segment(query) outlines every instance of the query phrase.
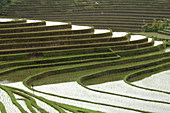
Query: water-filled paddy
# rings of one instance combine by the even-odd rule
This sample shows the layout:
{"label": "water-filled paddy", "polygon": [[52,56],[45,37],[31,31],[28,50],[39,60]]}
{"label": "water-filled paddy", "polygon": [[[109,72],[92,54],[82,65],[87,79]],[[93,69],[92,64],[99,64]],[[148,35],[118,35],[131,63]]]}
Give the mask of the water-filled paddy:
{"label": "water-filled paddy", "polygon": [[[104,70],[119,67],[117,66],[103,67],[101,68],[81,71],[77,71],[70,73],[64,73],[53,76],[40,80],[34,82],[41,82],[41,85],[42,86],[34,86],[34,89],[44,92],[76,99],[84,100],[93,102],[98,103],[102,103],[100,104],[94,104],[86,102],[82,102],[69,99],[65,99],[57,97],[51,96],[33,91],[30,90],[23,85],[21,81],[27,77],[34,74],[44,71],[45,68],[38,71],[38,69],[32,70],[18,71],[11,73],[7,73],[12,75],[2,79],[0,77],[0,84],[14,87],[22,89],[38,96],[40,96],[53,101],[70,105],[74,105],[78,107],[87,108],[93,110],[100,111],[108,113],[113,113],[113,111],[117,113],[135,113],[135,111],[127,110],[120,108],[106,106],[109,105],[140,110],[154,112],[169,113],[170,109],[169,104],[164,104],[166,103],[170,102],[170,96],[166,94],[157,92],[152,92],[147,90],[141,89],[131,86],[127,84],[122,80],[125,76],[131,72],[121,72],[118,74],[111,74],[104,77],[106,78],[98,77],[99,82],[94,82],[98,79],[94,79],[87,81],[92,85],[88,85],[88,87],[97,90],[101,91],[105,91],[105,93],[90,90],[83,87],[76,82],[78,78],[88,73],[89,74],[95,72]],[[154,88],[162,90],[169,91],[169,72],[163,72],[147,77],[149,78],[143,78],[140,80],[131,83],[138,85],[149,88]],[[0,90],[1,94],[0,95],[0,100],[5,106],[8,113],[19,113],[20,111],[14,106],[9,97],[3,90]],[[36,99],[35,99],[38,105],[51,113],[57,113],[55,109],[44,103]],[[26,111],[30,112],[26,105],[20,96],[14,95],[18,100],[17,100]],[[91,28],[90,26],[86,26],[72,25],[72,30],[76,30],[87,29]],[[131,35],[130,41],[138,40],[146,38],[146,36],[140,35]],[[63,25],[69,23],[60,22],[56,22],[46,21],[46,26],[57,25]],[[126,35],[129,33],[123,32],[113,32],[113,37],[121,37]],[[109,30],[99,29],[95,29],[93,34],[106,33],[111,31]],[[19,78],[13,84],[9,77],[14,77]],[[155,41],[154,47],[163,43],[162,41]],[[27,20],[27,23],[35,22],[39,22],[42,20]],[[159,102],[153,102],[141,100],[143,99],[159,101]],[[64,67],[60,67],[48,68],[49,70],[56,68],[61,69]],[[150,38],[148,38],[148,42],[151,42],[153,40]],[[10,21],[12,20],[7,20],[3,19],[2,21]],[[124,64],[124,66],[128,66],[130,64]],[[41,81],[49,81],[44,83]],[[134,97],[139,99],[131,99]],[[160,101],[166,102],[163,104]],[[100,105],[102,104],[106,104],[108,105]],[[29,71],[35,72],[33,73]],[[72,78],[69,76],[73,76]],[[50,82],[52,80],[54,81]],[[167,51],[169,50],[164,50]],[[68,112],[70,111],[65,111]]]}
{"label": "water-filled paddy", "polygon": [[[112,95],[95,92],[84,88],[75,82],[66,82],[68,83],[63,83],[47,85],[37,86],[33,88],[44,92],[65,96],[75,98],[88,100],[96,102],[100,102],[114,105],[118,105],[131,108],[137,108],[143,110],[168,113],[170,110],[169,105],[159,103],[149,102],[139,100],[135,100],[123,97]],[[92,85],[88,86],[88,87],[102,91],[103,91],[120,94],[130,96],[136,97],[153,100],[163,101],[170,102],[170,96],[165,94],[160,94],[162,93],[148,91],[134,87],[131,86],[127,84],[123,81],[119,81],[109,82],[105,83],[96,85]],[[70,103],[73,105],[79,106],[80,107],[89,108],[94,110],[98,110],[109,113],[112,113],[113,110],[117,110],[119,112],[129,112],[126,110],[124,110],[116,108],[110,108],[105,106],[101,106],[99,110],[98,105],[90,105],[86,103],[81,102],[77,102],[65,99],[61,99],[56,97],[49,96],[35,92],[33,93],[47,98],[51,100],[56,100],[54,101],[65,103],[65,104]],[[21,82],[17,83],[13,83],[7,85],[24,89],[29,91],[29,90],[23,86]],[[144,78],[143,80],[133,83],[139,85],[141,82],[146,81]],[[165,80],[169,78],[168,76],[165,76]],[[43,106],[43,103],[39,105]],[[157,78],[161,78],[161,75],[160,77]],[[147,78],[148,79],[151,77]]]}
{"label": "water-filled paddy", "polygon": [[113,32],[113,37],[112,35],[113,39],[115,37],[119,37],[124,36],[128,34],[127,32]]}
{"label": "water-filled paddy", "polygon": [[170,93],[170,83],[169,85],[170,81],[170,70],[166,70],[168,71],[159,72],[161,73],[153,74],[153,75],[142,80],[135,83],[134,84],[148,88],[152,88],[165,91],[169,91]]}
{"label": "water-filled paddy", "polygon": [[14,19],[2,18],[0,18],[0,22],[7,22],[15,20]]}

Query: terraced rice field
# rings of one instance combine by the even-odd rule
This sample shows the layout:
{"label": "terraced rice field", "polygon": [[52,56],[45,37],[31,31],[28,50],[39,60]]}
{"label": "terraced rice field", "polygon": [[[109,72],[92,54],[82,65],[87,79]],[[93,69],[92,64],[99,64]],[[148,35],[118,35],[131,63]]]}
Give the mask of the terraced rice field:
{"label": "terraced rice field", "polygon": [[110,29],[96,29],[92,26],[86,26],[74,25],[70,23],[40,20],[20,19],[8,19],[2,18],[0,21],[0,69],[0,109],[1,113],[48,113],[115,113],[129,113],[144,112],[169,113],[170,111],[169,81],[170,53],[170,48],[166,46],[166,42],[162,41],[155,41],[151,38],[143,35],[133,34],[125,32],[114,32]]}
{"label": "terraced rice field", "polygon": [[159,33],[163,34],[170,35],[170,27],[166,27],[168,28],[162,31],[159,31]]}
{"label": "terraced rice field", "polygon": [[154,18],[158,20],[162,20],[164,18],[170,18],[170,14],[169,13],[170,9],[169,0],[145,0],[141,1],[137,0],[63,0],[65,1],[57,0],[49,0],[51,1],[43,0],[14,0],[17,2],[11,4],[7,7],[6,8],[2,14],[2,16],[12,17],[29,18],[40,19],[62,21],[68,22],[72,22],[73,24],[90,25],[95,26],[95,28],[109,28],[113,30],[113,31],[136,32],[140,32],[141,30],[141,26],[147,24],[152,24]]}

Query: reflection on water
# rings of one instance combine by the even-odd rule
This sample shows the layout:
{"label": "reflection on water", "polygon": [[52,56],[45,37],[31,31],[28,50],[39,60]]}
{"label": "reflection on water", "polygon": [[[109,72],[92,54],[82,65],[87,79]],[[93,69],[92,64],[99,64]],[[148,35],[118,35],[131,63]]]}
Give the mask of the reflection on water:
{"label": "reflection on water", "polygon": [[156,46],[164,43],[162,42],[164,41],[154,41],[154,46]]}
{"label": "reflection on water", "polygon": [[169,80],[170,76],[170,70],[166,70],[168,71],[159,72],[161,73],[153,74],[153,75],[142,80],[135,83],[136,84],[144,87],[158,89],[159,90],[170,91],[170,83],[169,85],[170,81],[170,78]]}
{"label": "reflection on water", "polygon": [[94,32],[94,34],[105,33],[110,32],[110,30],[104,29],[95,29]]}
{"label": "reflection on water", "polygon": [[170,48],[166,48],[168,49],[165,49],[165,52],[170,52]]}
{"label": "reflection on water", "polygon": [[26,22],[28,23],[41,22],[43,20],[30,20],[28,18]]}
{"label": "reflection on water", "polygon": [[72,25],[72,30],[76,30],[87,29],[92,28],[89,26],[82,26],[76,25]]}
{"label": "reflection on water", "polygon": [[16,19],[3,18],[0,18],[0,22],[8,22]]}
{"label": "reflection on water", "polygon": [[146,36],[142,35],[131,35],[130,41],[138,40],[146,38]]}
{"label": "reflection on water", "polygon": [[46,21],[46,26],[50,26],[59,25],[64,25],[69,23],[62,22],[58,22],[50,21]]}
{"label": "reflection on water", "polygon": [[[34,89],[37,89],[44,92],[52,93],[68,97],[77,98],[90,101],[99,102],[99,103],[103,102],[107,104],[111,104],[115,105],[114,99],[118,98],[115,96],[108,97],[107,95],[103,94],[103,96],[100,95],[102,94],[95,92],[91,92],[91,91],[86,89],[82,87],[76,82],[65,82],[67,83],[52,84],[48,85],[38,86],[34,87]],[[90,104],[88,103],[71,100],[51,96],[36,92],[34,92],[35,95],[43,97],[47,99],[52,100],[56,102],[62,102],[62,103],[76,106],[81,107],[98,111],[102,111],[106,113],[113,113],[113,111],[117,113],[119,112],[124,113],[135,113],[137,112],[130,111],[123,109],[116,108],[112,107],[105,106],[94,104]],[[7,84],[5,85],[10,86],[22,89],[28,91],[32,93],[32,91],[31,91],[25,87],[22,83],[23,82],[18,82],[14,83]],[[41,102],[36,100],[37,104],[43,108],[51,113],[57,113],[55,109],[54,111],[49,105],[46,105]],[[9,100],[9,97],[5,98],[4,97],[5,103],[8,98]],[[13,113],[17,113],[19,112],[15,112]],[[25,106],[24,104],[23,106]],[[68,111],[67,113],[69,113]]]}
{"label": "reflection on water", "polygon": [[148,42],[151,42],[153,39],[152,38],[148,38]]}
{"label": "reflection on water", "polygon": [[112,35],[113,38],[117,37],[121,37],[127,35],[129,33],[125,32],[113,32],[113,37]]}

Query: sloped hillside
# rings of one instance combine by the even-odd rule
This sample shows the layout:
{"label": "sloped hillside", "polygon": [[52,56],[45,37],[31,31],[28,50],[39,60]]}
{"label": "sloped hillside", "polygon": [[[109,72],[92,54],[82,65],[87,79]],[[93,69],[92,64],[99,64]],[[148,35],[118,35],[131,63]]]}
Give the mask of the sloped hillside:
{"label": "sloped hillside", "polygon": [[93,0],[63,0],[65,1],[57,0],[49,0],[51,1],[43,0],[24,0],[22,1],[17,3],[9,6],[10,7],[7,7],[3,15],[5,16],[14,17],[31,18],[38,19],[44,19],[69,22],[70,21],[75,24],[90,25],[92,25],[98,28],[110,28],[115,31],[141,31],[141,25],[143,25],[147,23],[151,24],[153,19],[154,18],[159,19],[166,18],[170,18],[170,1],[168,0],[145,0],[141,1],[137,0],[99,0],[101,1]]}
{"label": "sloped hillside", "polygon": [[[67,23],[54,21],[24,19],[13,19],[1,18],[0,21],[0,76],[0,111],[3,113],[55,113],[104,113],[123,112],[127,113],[146,112],[158,112],[169,113],[170,109],[169,107],[170,103],[169,93],[168,75],[170,64],[170,49],[166,47],[166,42],[162,41],[156,41],[151,38],[141,35],[135,34],[131,34],[124,32],[114,32],[110,29],[97,29],[92,26],[85,26],[75,25],[71,23]],[[150,76],[163,71],[167,71],[162,76],[156,75],[156,80],[160,79],[159,83],[154,83],[155,79]],[[150,79],[145,81],[146,77]],[[150,85],[146,85],[148,81]]]}

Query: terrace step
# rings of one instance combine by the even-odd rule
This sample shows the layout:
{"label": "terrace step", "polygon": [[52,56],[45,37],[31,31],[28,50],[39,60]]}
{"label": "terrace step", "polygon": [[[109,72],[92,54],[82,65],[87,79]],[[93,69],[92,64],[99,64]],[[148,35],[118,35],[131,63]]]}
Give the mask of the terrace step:
{"label": "terrace step", "polygon": [[[148,60],[153,61],[157,59],[162,57],[160,56],[170,56],[170,53],[165,53],[162,51],[163,52],[158,51],[160,52],[152,52],[148,54],[146,54],[138,55],[132,58],[131,57],[127,57],[123,59],[117,59],[119,60],[112,61],[113,59],[115,57],[109,57],[112,58],[112,60],[110,59],[111,61],[107,61],[102,63],[109,63],[107,64],[111,66],[107,68],[107,69],[111,67],[113,68],[114,65],[119,66],[119,65],[123,65],[125,66],[130,65],[129,63],[133,64],[134,66],[134,63],[139,62],[146,62],[150,61]],[[56,57],[44,58],[43,59],[37,58],[34,60],[30,60],[18,61],[14,61],[10,63],[9,61],[9,63],[5,63],[0,65],[0,68],[4,68],[18,66],[26,65],[41,64],[48,64],[60,62],[64,65],[64,64],[69,65],[69,63],[75,64],[73,63],[75,62],[72,62],[68,61],[64,62],[59,59],[71,59],[72,57],[72,55],[60,57]],[[82,62],[87,61],[89,60],[87,60],[77,60],[79,61],[74,63]],[[96,65],[101,63],[98,63],[100,62],[96,63]],[[108,64],[111,63],[112,65]],[[85,53],[84,55],[86,55]],[[81,65],[83,65],[82,63]]]}
{"label": "terrace step", "polygon": [[158,31],[158,33],[168,35],[170,35],[170,30],[167,30],[163,31]]}
{"label": "terrace step", "polygon": [[64,29],[71,29],[71,25],[67,24],[68,25],[59,25],[49,26],[43,25],[37,26],[33,27],[35,26],[27,27],[22,27],[8,28],[4,28],[3,30],[3,27],[0,31],[1,35],[3,33],[15,33],[24,32],[28,32],[43,31],[51,30]]}
{"label": "terrace step", "polygon": [[[118,26],[117,27],[118,31],[119,31],[127,29],[129,31],[140,31],[140,25],[143,25],[143,20],[150,20],[149,24],[153,22],[150,21],[154,18],[160,18],[158,19],[166,18],[170,18],[169,13],[170,8],[168,5],[169,1],[156,1],[158,0],[144,1],[140,2],[135,0],[129,1],[123,1],[125,0],[118,1],[114,0],[112,1],[108,0],[104,1],[97,1],[97,3],[94,1],[90,3],[89,4],[86,0],[84,3],[80,3],[82,2],[77,3],[73,1],[69,1],[67,0],[63,2],[64,1],[51,1],[47,3],[46,2],[36,1],[29,1],[27,0],[23,2],[19,2],[16,4],[12,5],[8,8],[5,10],[4,15],[9,16],[16,16],[24,18],[26,17],[33,18],[49,19],[54,20],[59,20],[61,19],[67,21],[73,21],[78,24],[83,24],[87,25],[92,23],[87,20],[92,18],[97,21],[95,22],[98,24],[93,24],[96,27],[100,27],[102,23],[106,22],[107,21],[102,21],[103,17],[105,20],[105,17],[109,19],[115,18],[122,19],[121,16],[128,17],[132,17],[138,20],[141,18],[137,28],[135,27],[135,23],[134,22],[134,27]],[[113,21],[110,26],[106,25],[108,24],[102,24],[102,28],[106,27],[115,26],[113,25],[117,23]],[[129,20],[123,20],[122,24],[132,25],[133,24],[126,22]],[[77,18],[84,18],[83,21],[76,21]],[[115,30],[114,27],[110,27],[114,30]],[[101,17],[100,21],[97,20]],[[103,13],[102,15],[100,14]]]}
{"label": "terrace step", "polygon": [[[130,46],[137,48],[135,47],[139,47],[135,44],[139,43],[139,44],[147,41],[147,39],[143,39],[139,41],[138,40],[130,42],[128,41],[113,42],[97,43],[91,43],[83,44],[79,45],[81,44],[65,45],[58,46],[44,47],[28,48],[11,49],[7,50],[9,49],[2,50],[1,49],[0,54],[14,54],[18,53],[33,52],[47,51],[52,50],[50,51],[55,50],[61,50],[81,48],[97,47],[111,47],[115,46],[116,49],[116,46],[120,45],[133,44]],[[146,44],[146,45],[151,46],[150,44],[152,43],[150,42],[146,42],[149,44]],[[22,44],[18,45],[20,47],[21,45]],[[145,43],[143,44],[145,45]],[[30,46],[29,44],[28,46]],[[24,47],[24,44],[23,45]]]}
{"label": "terrace step", "polygon": [[11,19],[5,18],[1,18],[0,25],[4,24],[8,24],[21,23],[26,23],[27,20],[25,19]]}
{"label": "terrace step", "polygon": [[[10,43],[14,43],[29,42],[37,42],[42,41],[40,42],[47,41],[52,41],[63,40],[82,39],[97,38],[103,38],[101,37],[106,38],[111,38],[112,36],[111,32],[105,32],[107,33],[97,34],[91,33],[83,34],[67,35],[61,36],[55,35],[57,36],[46,36],[36,37],[24,38],[20,38],[4,39],[0,39],[0,44]],[[123,38],[117,38],[117,40],[116,39],[116,38],[113,39],[116,41],[118,40],[124,40],[128,39],[125,37],[121,37]]]}
{"label": "terrace step", "polygon": [[21,38],[26,37],[34,37],[45,36],[60,35],[76,34],[90,33],[94,31],[94,28],[88,27],[90,28],[86,28],[81,30],[52,30],[46,31],[32,32],[15,33],[12,33],[0,34],[0,37],[1,39],[6,38],[16,38],[23,37]]}
{"label": "terrace step", "polygon": [[[16,82],[24,80],[24,85],[32,85],[33,90],[33,85],[37,82],[42,85],[48,83],[54,83],[75,81],[80,78],[78,77],[90,75],[97,73],[97,76],[92,76],[84,80],[89,80],[88,82],[92,81],[96,79],[101,79],[96,83],[102,83],[111,80],[122,80],[125,76],[127,74],[137,71],[155,66],[163,65],[166,62],[170,62],[170,52],[164,52],[165,42],[159,42],[149,38],[145,36],[133,35],[127,34],[129,33],[124,33],[124,36],[116,36],[110,29],[104,30],[99,29],[97,30],[93,27],[72,25],[72,29],[68,30],[72,33],[67,33],[66,34],[67,30],[60,30],[60,33],[52,35],[56,30],[52,29],[48,30],[44,28],[38,32],[30,29],[33,29],[45,26],[45,25],[40,26],[36,26],[28,27],[19,27],[23,30],[29,30],[23,32],[18,28],[3,28],[5,32],[0,34],[1,37],[0,42],[0,48],[5,50],[0,50],[0,61],[2,61],[0,65],[1,70],[0,71],[1,74],[0,79],[4,78],[9,80],[8,77]],[[21,90],[14,88],[10,88],[6,87],[10,92],[11,96],[14,92],[22,94],[20,95],[23,99],[27,99],[31,103],[30,98],[36,98],[51,105],[51,107],[53,103],[44,97],[39,97],[37,92],[33,94],[25,91],[25,89]],[[146,101],[155,104],[165,103],[166,102],[146,99],[127,96],[126,95],[122,95],[123,98],[133,99],[142,103]],[[71,112],[81,112],[88,111],[81,108],[67,105],[64,104],[65,106],[60,108],[61,110],[65,110],[65,107],[72,110]],[[52,44],[53,43],[67,43],[67,45],[55,46],[49,47],[48,43]],[[39,46],[40,43],[42,47],[32,47],[31,48],[32,44]],[[69,96],[66,95],[66,98],[69,100]],[[126,109],[120,105],[119,109],[121,108]],[[58,105],[62,106],[63,105],[58,102]],[[87,32],[83,32],[85,30],[90,30]],[[76,31],[83,31],[81,32],[76,33]],[[31,36],[35,34],[39,36]],[[19,101],[14,98],[13,100]],[[72,105],[72,104],[68,102],[68,104]],[[92,103],[88,100],[91,105]],[[10,37],[5,37],[8,35]],[[97,113],[100,111],[95,111]],[[118,93],[117,96],[120,96]],[[140,3],[140,1],[136,3]],[[52,33],[49,35],[48,33]],[[39,82],[42,80],[43,82]],[[97,82],[95,81],[93,84]],[[32,2],[34,1],[30,0]],[[126,108],[128,110],[130,109]]]}
{"label": "terrace step", "polygon": [[23,22],[25,23],[18,23],[12,24],[14,23],[4,24],[0,24],[0,28],[2,29],[3,28],[9,28],[22,27],[35,26],[46,25],[45,21],[40,22],[27,23]]}
{"label": "terrace step", "polygon": [[116,41],[117,43],[127,43],[125,42],[119,42],[117,41],[114,39],[116,38],[107,37],[109,38],[105,37],[107,38],[103,37],[105,38],[96,38],[90,39],[92,38],[86,39],[81,39],[65,40],[51,41],[47,41],[31,42],[26,42],[22,44],[20,43],[14,43],[0,44],[1,50],[4,49],[13,49],[22,48],[37,47],[45,47],[56,46],[54,47],[65,45],[65,46],[74,45],[72,46],[76,45],[74,46],[78,45],[79,47],[80,43],[82,47],[83,46],[87,47],[89,43],[89,46],[94,46],[91,44],[96,44],[96,46],[98,45],[102,45],[103,42],[103,45],[109,45],[113,44],[114,46],[115,42]]}

